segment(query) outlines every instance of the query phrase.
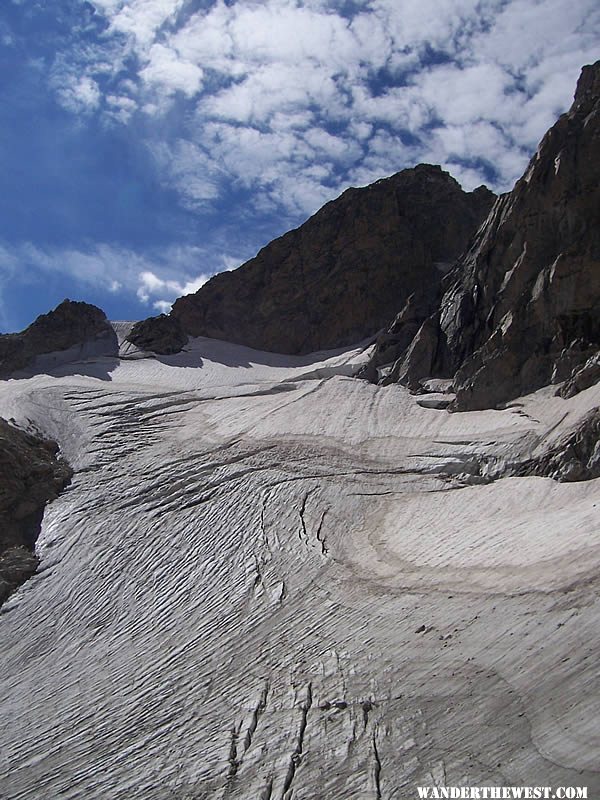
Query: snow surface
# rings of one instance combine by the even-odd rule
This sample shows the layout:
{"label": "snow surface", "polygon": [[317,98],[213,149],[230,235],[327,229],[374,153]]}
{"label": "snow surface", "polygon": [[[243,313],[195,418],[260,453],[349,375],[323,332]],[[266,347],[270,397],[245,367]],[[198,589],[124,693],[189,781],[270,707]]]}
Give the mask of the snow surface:
{"label": "snow surface", "polygon": [[[32,798],[312,800],[414,798],[417,785],[504,785],[587,786],[589,798],[600,793],[600,696],[597,668],[600,480],[565,485],[546,478],[506,478],[483,484],[478,463],[503,458],[517,443],[560,434],[600,400],[598,387],[565,401],[544,389],[502,410],[456,414],[420,406],[401,386],[377,387],[350,377],[368,355],[362,348],[302,357],[279,356],[200,338],[177,356],[148,358],[123,343],[121,358],[94,358],[0,385],[0,415],[56,438],[77,472],[71,485],[47,510],[39,543],[40,571],[7,601],[0,615],[0,797],[4,800]],[[123,342],[126,323],[115,326]]]}

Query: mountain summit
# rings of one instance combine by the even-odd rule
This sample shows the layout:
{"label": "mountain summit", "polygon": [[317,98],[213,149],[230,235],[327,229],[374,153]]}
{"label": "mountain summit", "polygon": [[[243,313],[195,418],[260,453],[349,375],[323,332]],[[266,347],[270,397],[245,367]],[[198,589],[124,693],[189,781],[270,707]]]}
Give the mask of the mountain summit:
{"label": "mountain summit", "polygon": [[[435,297],[443,274],[462,252],[490,209],[495,197],[485,186],[466,194],[456,181],[439,167],[422,164],[362,188],[349,188],[337,199],[328,203],[304,224],[268,244],[255,257],[234,271],[217,274],[194,294],[176,300],[171,315],[188,335],[222,339],[264,350],[285,353],[304,353],[351,344],[382,329],[412,292]],[[134,330],[130,340],[150,346],[148,323],[143,330]],[[157,339],[161,338],[165,323],[156,318]]]}

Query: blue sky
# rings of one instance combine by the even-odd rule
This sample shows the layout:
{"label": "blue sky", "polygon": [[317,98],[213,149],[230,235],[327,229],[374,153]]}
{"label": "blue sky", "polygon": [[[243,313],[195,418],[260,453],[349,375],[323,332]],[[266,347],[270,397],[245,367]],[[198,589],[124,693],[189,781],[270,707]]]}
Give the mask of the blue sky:
{"label": "blue sky", "polygon": [[600,8],[594,0],[153,0],[2,0],[0,7],[0,163],[5,189],[0,194],[0,331],[19,330],[67,296],[99,304],[112,319],[135,319],[166,311],[177,296],[195,290],[213,273],[238,266],[274,237],[295,226],[350,185],[362,185],[422,161],[443,164],[468,190],[485,182],[498,192],[512,188],[546,129],[569,107],[581,66],[598,58]]}

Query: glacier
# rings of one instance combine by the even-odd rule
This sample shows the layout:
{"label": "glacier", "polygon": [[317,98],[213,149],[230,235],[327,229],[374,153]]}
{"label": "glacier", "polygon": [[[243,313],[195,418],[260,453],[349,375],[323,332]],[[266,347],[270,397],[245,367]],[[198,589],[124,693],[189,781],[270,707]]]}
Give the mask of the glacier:
{"label": "glacier", "polygon": [[56,439],[76,472],[71,485],[46,510],[37,548],[41,561],[38,573],[14,594],[0,612],[0,797],[4,800],[72,798],[173,800],[412,799],[418,786],[481,785],[587,786],[589,798],[600,791],[600,687],[597,667],[600,479],[565,484],[543,477],[501,477],[497,468],[527,443],[553,440],[600,403],[600,385],[565,400],[546,387],[499,410],[453,413],[424,406],[401,385],[377,386],[351,377],[370,355],[365,345],[306,356],[279,356],[209,339],[195,338],[179,355],[148,358],[124,341],[129,326],[119,322],[120,358],[95,355],[0,384],[0,415]]}

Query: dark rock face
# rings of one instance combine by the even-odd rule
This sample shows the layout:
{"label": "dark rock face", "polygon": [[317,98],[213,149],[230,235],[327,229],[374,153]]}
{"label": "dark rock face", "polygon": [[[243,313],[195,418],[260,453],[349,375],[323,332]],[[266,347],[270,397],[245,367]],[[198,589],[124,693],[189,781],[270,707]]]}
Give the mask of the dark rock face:
{"label": "dark rock face", "polygon": [[67,299],[49,313],[38,317],[30,326],[20,333],[0,335],[0,378],[6,378],[16,371],[29,367],[36,357],[59,351],[66,351],[71,348],[87,346],[91,354],[114,355],[118,352],[117,338],[103,311],[95,306],[87,303],[71,301]]}
{"label": "dark rock face", "polygon": [[600,62],[583,69],[572,107],[544,137],[526,172],[512,192],[498,199],[471,247],[452,272],[438,311],[427,322],[428,361],[420,347],[416,355],[404,355],[406,363],[397,370],[399,380],[410,385],[427,375],[454,376],[457,410],[493,407],[549,383],[565,381],[600,348],[600,228],[597,221],[600,207]]}
{"label": "dark rock face", "polygon": [[600,408],[595,408],[572,430],[565,434],[557,444],[545,450],[542,454],[526,460],[514,467],[506,470],[505,475],[550,477],[561,482],[571,482],[594,479],[600,477]]}
{"label": "dark rock face", "polygon": [[569,398],[594,385],[600,381],[600,352],[597,352],[581,367],[575,369],[567,381],[561,387],[557,393],[564,398]]}
{"label": "dark rock face", "polygon": [[163,314],[159,316],[151,318],[135,323],[127,337],[128,341],[143,350],[165,355],[177,353],[184,347],[188,339],[178,318]]}
{"label": "dark rock face", "polygon": [[[432,290],[428,295],[421,292],[410,295],[404,306],[387,329],[377,337],[373,354],[365,368],[358,375],[374,383],[386,384],[401,381],[412,388],[410,377],[405,374],[404,367],[408,362],[402,357],[413,344],[417,347],[416,337],[423,323],[435,310],[441,294],[440,286],[437,291]],[[417,360],[414,355],[411,362],[420,374],[427,374],[431,365],[416,364]],[[379,369],[392,364],[394,366],[382,377]]]}
{"label": "dark rock face", "polygon": [[360,189],[349,189],[302,225],[266,246],[258,255],[235,271],[216,275],[196,293],[176,300],[171,314],[189,335],[218,338],[269,351],[303,353],[345,345],[374,334],[393,318],[411,294],[428,297],[436,294],[443,273],[462,252],[491,207],[495,196],[484,187],[466,194],[452,177],[435,166],[421,165]]}
{"label": "dark rock face", "polygon": [[69,482],[73,473],[69,465],[58,456],[58,446],[55,442],[35,437],[12,426],[0,417],[0,605],[9,596],[11,592],[35,572],[38,563],[34,549],[46,503],[56,498],[60,492]]}

